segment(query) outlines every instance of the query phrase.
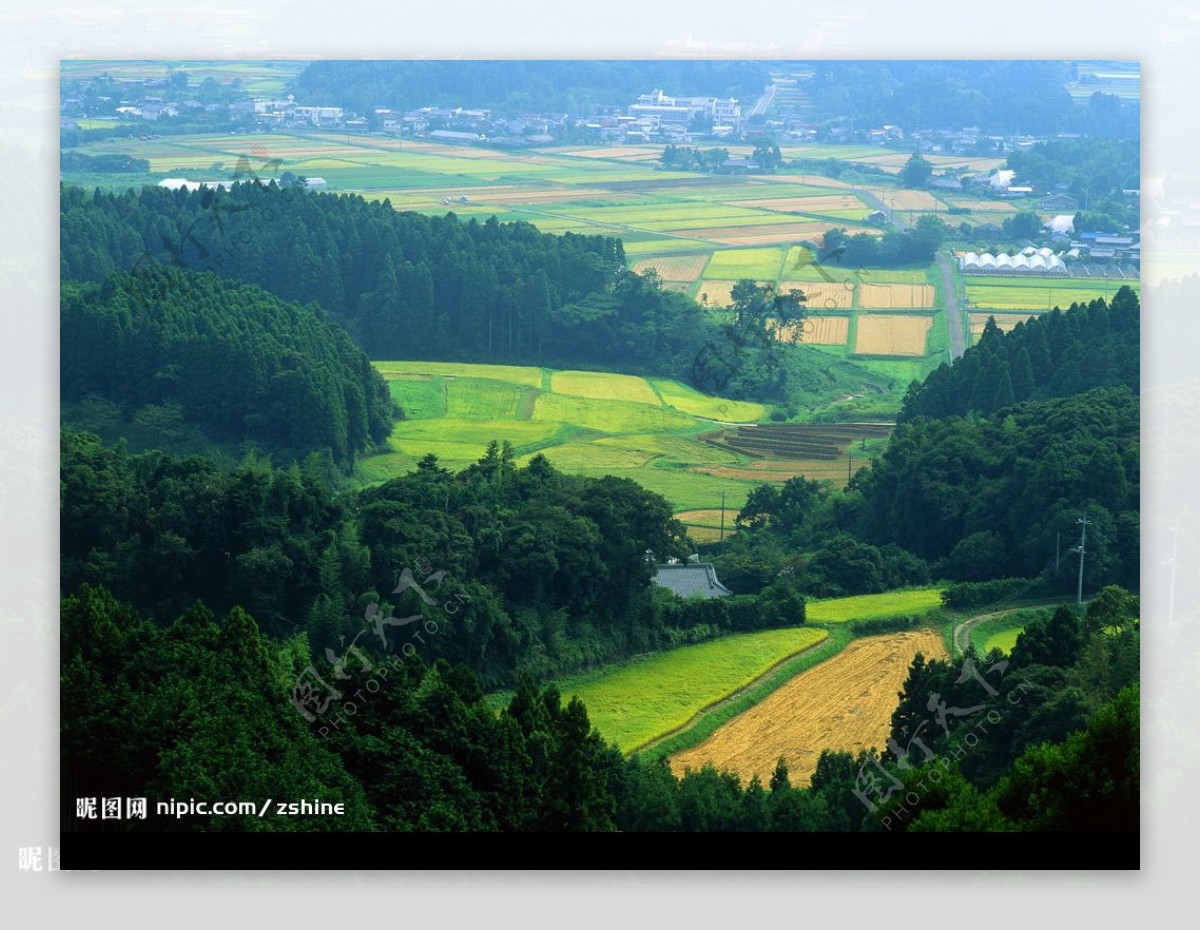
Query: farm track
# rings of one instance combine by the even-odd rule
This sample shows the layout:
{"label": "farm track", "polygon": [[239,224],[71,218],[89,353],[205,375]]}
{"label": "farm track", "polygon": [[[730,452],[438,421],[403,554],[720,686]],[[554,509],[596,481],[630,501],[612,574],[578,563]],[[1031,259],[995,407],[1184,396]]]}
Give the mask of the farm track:
{"label": "farm track", "polygon": [[964,354],[966,345],[961,308],[956,298],[953,283],[953,270],[946,255],[940,252],[936,255],[941,277],[944,307],[946,314],[949,339],[949,349],[952,361],[958,359]]}

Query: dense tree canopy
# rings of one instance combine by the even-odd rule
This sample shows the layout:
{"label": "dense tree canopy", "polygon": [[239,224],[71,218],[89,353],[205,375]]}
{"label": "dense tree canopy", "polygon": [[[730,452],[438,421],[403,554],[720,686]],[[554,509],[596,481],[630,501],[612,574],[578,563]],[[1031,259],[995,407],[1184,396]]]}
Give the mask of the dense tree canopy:
{"label": "dense tree canopy", "polygon": [[342,466],[387,437],[396,414],[385,383],[363,353],[340,328],[327,322],[319,308],[286,303],[255,286],[220,280],[213,275],[147,267],[133,273],[111,275],[101,285],[64,285],[61,309],[61,374],[63,400],[78,400],[98,396],[123,406],[130,415],[159,409],[165,417],[176,411],[220,441],[254,441],[285,459],[326,452]]}

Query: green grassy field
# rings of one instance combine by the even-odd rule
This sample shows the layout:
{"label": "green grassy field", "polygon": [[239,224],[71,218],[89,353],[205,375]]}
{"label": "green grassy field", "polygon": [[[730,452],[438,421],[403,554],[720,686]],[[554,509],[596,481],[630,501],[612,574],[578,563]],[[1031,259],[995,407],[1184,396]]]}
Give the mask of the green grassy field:
{"label": "green grassy field", "polygon": [[835,623],[895,616],[911,616],[925,613],[941,607],[941,587],[926,587],[831,599],[809,601],[806,606],[806,620],[811,623]]}
{"label": "green grassy field", "polygon": [[972,312],[979,312],[987,309],[1008,310],[1047,310],[1056,306],[1064,310],[1076,302],[1088,302],[1099,297],[1109,299],[1122,285],[1128,285],[1136,292],[1140,292],[1139,282],[1114,279],[1083,279],[1079,278],[1038,280],[1004,279],[988,276],[966,276],[966,297],[970,301]]}
{"label": "green grassy field", "polygon": [[1006,655],[1010,653],[1022,631],[1018,629],[1012,629],[992,634],[984,643],[980,653],[986,655],[994,649],[998,649]]}
{"label": "green grassy field", "polygon": [[970,630],[969,639],[976,652],[982,657],[996,647],[1008,655],[1022,630],[1038,619],[1046,617],[1053,612],[1055,608],[1049,608],[1023,608],[1006,611],[1000,615],[978,623]]}
{"label": "green grassy field", "polygon": [[829,634],[824,630],[802,627],[733,635],[697,645],[683,647],[556,682],[565,700],[577,694],[585,703],[592,722],[603,736],[628,752],[688,722],[700,710],[750,683],[778,662],[824,640]]}

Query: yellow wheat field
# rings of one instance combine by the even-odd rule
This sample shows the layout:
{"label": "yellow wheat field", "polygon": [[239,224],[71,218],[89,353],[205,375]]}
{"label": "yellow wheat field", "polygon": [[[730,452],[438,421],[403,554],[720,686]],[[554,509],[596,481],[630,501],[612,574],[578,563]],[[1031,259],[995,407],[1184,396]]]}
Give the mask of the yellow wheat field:
{"label": "yellow wheat field", "polygon": [[823,282],[819,283],[792,281],[782,281],[778,287],[778,293],[785,294],[792,289],[799,289],[805,296],[805,305],[810,312],[818,312],[822,310],[847,309],[851,308],[854,290],[845,283],[836,281],[832,283]]}
{"label": "yellow wheat field", "polygon": [[[844,345],[848,342],[849,316],[814,316],[805,320],[800,339],[800,343],[815,345]],[[785,338],[789,337],[785,334],[781,334]]]}
{"label": "yellow wheat field", "polygon": [[693,256],[659,257],[639,260],[633,265],[632,270],[640,274],[652,269],[656,270],[663,280],[675,282],[693,281],[699,278],[709,258],[708,253]]}
{"label": "yellow wheat field", "polygon": [[719,770],[735,772],[746,784],[756,774],[766,784],[781,755],[785,760],[794,785],[808,785],[822,749],[853,752],[886,746],[892,712],[914,656],[920,651],[928,658],[948,657],[940,635],[926,629],[855,640],[840,654],[795,677],[759,703],[720,728],[701,744],[668,759],[675,773],[699,769],[710,762]]}
{"label": "yellow wheat field", "polygon": [[946,204],[927,191],[912,190],[891,188],[865,188],[890,208],[898,210],[916,210],[937,211],[946,209]]}
{"label": "yellow wheat field", "polygon": [[932,325],[932,318],[923,316],[871,314],[859,317],[854,351],[859,354],[917,356],[924,355],[927,335]]}
{"label": "yellow wheat field", "polygon": [[933,308],[935,291],[933,285],[893,284],[864,284],[858,286],[858,306],[863,309],[920,309]]}

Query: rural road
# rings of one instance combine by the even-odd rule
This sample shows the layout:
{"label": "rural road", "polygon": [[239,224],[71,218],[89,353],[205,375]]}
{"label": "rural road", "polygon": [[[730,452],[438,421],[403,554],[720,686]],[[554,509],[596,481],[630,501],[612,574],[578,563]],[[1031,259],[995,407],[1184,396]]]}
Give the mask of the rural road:
{"label": "rural road", "polygon": [[776,86],[772,83],[765,88],[763,95],[759,98],[754,107],[748,115],[748,117],[764,114],[772,103],[776,92]]}
{"label": "rural road", "polygon": [[937,255],[937,261],[941,275],[941,279],[948,325],[950,355],[952,361],[961,357],[965,351],[965,339],[963,315],[955,293],[953,277],[954,271],[946,254],[939,251]]}
{"label": "rural road", "polygon": [[953,634],[953,644],[956,658],[964,654],[970,641],[970,631],[980,623],[1010,613],[1019,608],[1011,608],[973,617],[955,627]]}
{"label": "rural road", "polygon": [[[947,256],[940,252],[935,256],[941,276],[941,289],[944,299],[948,328],[948,336],[951,361],[957,360],[965,353],[966,343],[962,313],[955,294],[953,277],[954,270]],[[898,229],[904,229],[910,224],[904,219],[902,211],[891,211],[881,198],[867,191],[856,188],[854,192],[867,201],[872,208],[883,211],[889,215],[894,226]]]}

